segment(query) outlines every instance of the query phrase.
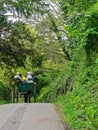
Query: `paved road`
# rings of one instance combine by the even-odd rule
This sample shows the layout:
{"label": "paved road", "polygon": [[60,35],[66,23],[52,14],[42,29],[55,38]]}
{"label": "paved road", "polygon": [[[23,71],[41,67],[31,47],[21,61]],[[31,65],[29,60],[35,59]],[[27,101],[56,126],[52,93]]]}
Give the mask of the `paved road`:
{"label": "paved road", "polygon": [[12,104],[0,105],[0,130],[68,130],[67,126],[63,123],[61,118],[57,111],[55,106],[53,104],[43,103],[29,104],[21,103],[19,104]]}

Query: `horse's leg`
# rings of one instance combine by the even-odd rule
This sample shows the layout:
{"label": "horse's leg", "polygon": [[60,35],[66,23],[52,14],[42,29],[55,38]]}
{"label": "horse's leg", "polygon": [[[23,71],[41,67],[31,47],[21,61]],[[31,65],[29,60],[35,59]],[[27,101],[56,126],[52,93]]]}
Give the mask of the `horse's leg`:
{"label": "horse's leg", "polygon": [[28,94],[26,94],[28,93],[24,94],[24,102],[27,103]]}
{"label": "horse's leg", "polygon": [[28,91],[28,96],[29,100],[28,98],[30,104],[31,101],[30,100],[31,91]]}
{"label": "horse's leg", "polygon": [[36,104],[36,86],[34,86],[34,93],[33,91],[34,97],[34,101]]}
{"label": "horse's leg", "polygon": [[18,104],[18,97],[19,99],[18,94],[18,90],[16,93],[16,98]]}

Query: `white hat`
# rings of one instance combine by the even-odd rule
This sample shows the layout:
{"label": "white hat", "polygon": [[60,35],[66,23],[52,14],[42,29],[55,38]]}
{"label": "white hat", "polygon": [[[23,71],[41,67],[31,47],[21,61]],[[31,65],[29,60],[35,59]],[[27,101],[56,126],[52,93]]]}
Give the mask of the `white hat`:
{"label": "white hat", "polygon": [[18,72],[15,74],[19,75],[21,73]]}
{"label": "white hat", "polygon": [[27,72],[27,75],[32,75],[32,72]]}

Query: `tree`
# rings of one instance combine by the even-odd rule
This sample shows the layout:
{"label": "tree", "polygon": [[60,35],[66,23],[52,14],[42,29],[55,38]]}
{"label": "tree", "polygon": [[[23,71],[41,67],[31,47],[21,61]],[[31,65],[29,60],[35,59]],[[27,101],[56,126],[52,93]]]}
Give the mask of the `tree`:
{"label": "tree", "polygon": [[[33,37],[37,34],[34,34],[34,31],[32,35],[32,27],[31,29],[27,27],[28,25],[24,22],[21,21],[24,16],[26,17],[31,16],[34,10],[36,10],[37,7],[34,5],[41,3],[36,0],[35,1],[29,0],[24,2],[24,0],[19,0],[18,2],[10,0],[9,1],[5,1],[5,0],[0,2],[0,12],[1,10],[0,19],[0,54],[0,58],[1,64],[0,66],[3,66],[4,63],[8,65],[15,66],[23,66],[25,63],[26,58],[32,51],[32,54],[34,50],[32,44],[34,44],[36,38]],[[13,21],[14,19],[15,21],[15,22]],[[38,3],[36,3],[37,1]],[[26,44],[27,42],[27,46]]]}

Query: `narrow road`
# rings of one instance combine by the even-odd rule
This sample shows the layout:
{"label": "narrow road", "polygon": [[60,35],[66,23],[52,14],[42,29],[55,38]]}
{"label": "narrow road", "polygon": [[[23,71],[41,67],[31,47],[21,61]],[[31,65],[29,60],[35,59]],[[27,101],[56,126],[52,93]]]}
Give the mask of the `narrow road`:
{"label": "narrow road", "polygon": [[53,104],[43,103],[29,104],[22,103],[18,104],[12,104],[0,105],[0,130],[68,130],[67,126],[62,122],[62,120],[55,107]]}

